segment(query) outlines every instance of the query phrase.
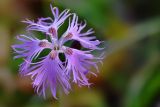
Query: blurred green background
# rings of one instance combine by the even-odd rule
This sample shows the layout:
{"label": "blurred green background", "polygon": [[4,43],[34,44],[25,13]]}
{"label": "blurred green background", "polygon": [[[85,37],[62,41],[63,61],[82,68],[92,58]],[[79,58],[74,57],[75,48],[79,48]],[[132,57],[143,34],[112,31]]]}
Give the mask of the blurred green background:
{"label": "blurred green background", "polygon": [[106,41],[105,45],[106,49],[106,57],[103,66],[100,65],[100,72],[97,77],[90,76],[90,80],[93,84],[90,88],[73,86],[72,92],[68,95],[62,95],[57,101],[50,97],[45,100],[42,98],[37,96],[31,86],[31,81],[29,77],[20,77],[18,73],[18,66],[22,61],[21,59],[13,60],[13,51],[10,45],[15,43],[15,36],[19,34],[26,34],[25,29],[26,25],[20,22],[26,18],[37,20],[38,17],[45,17],[52,16],[49,5],[53,1],[49,0],[0,0],[0,107],[160,107],[160,0],[54,0],[53,6],[58,6],[61,10],[68,8],[79,15],[80,19],[86,19],[89,27],[93,27],[96,32],[96,35],[98,39]]}

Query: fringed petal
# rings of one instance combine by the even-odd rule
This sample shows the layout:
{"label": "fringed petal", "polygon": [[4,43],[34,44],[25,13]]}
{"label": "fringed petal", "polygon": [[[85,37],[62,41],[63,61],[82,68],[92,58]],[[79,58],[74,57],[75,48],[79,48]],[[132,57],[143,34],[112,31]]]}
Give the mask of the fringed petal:
{"label": "fringed petal", "polygon": [[36,59],[43,50],[43,49],[48,48],[52,48],[52,44],[46,40],[40,40],[36,38],[30,37],[23,35],[19,35],[21,36],[17,36],[17,39],[22,43],[20,44],[12,45],[13,50],[14,50],[17,55],[14,57],[15,59],[18,58],[24,58],[25,61],[20,65],[20,71],[22,75],[24,75],[28,72],[27,69],[32,61],[33,61],[34,57]]}
{"label": "fringed petal", "polygon": [[51,52],[49,55],[44,58],[41,62],[42,63],[35,64],[34,63],[30,69],[29,68],[30,72],[28,74],[29,76],[30,74],[33,80],[33,86],[38,94],[43,96],[44,98],[46,95],[46,89],[49,88],[54,98],[57,99],[57,90],[62,89],[65,94],[68,94],[70,89],[71,89],[71,87],[69,83],[68,77],[65,75],[64,70],[65,69],[62,63],[59,59],[57,55],[54,59],[52,58],[51,57]]}
{"label": "fringed petal", "polygon": [[37,20],[39,21],[35,22],[27,19],[25,21],[21,21],[23,22],[27,24],[28,24],[27,30],[28,30],[31,31],[29,30],[39,31],[51,36],[52,37],[55,39],[58,39],[58,33],[57,31],[58,29],[70,15],[69,10],[67,9],[63,11],[59,14],[59,9],[56,7],[52,7],[52,5],[50,6],[51,8],[51,10],[54,17],[54,20],[51,18],[50,17],[46,18],[41,18]]}
{"label": "fringed petal", "polygon": [[66,60],[67,58],[66,74],[68,75],[72,75],[73,79],[73,83],[74,82],[80,86],[84,85],[88,86],[91,84],[88,81],[87,74],[92,74],[97,75],[93,72],[91,72],[91,68],[93,67],[97,70],[95,71],[99,71],[98,68],[97,63],[100,62],[100,58],[97,58],[93,56],[90,52],[91,51],[82,51],[75,49],[70,48],[66,48],[65,50]]}
{"label": "fringed petal", "polygon": [[86,26],[86,21],[84,24],[80,23],[79,25],[78,20],[78,16],[75,14],[73,14],[73,17],[71,23],[69,19],[69,25],[67,30],[63,35],[60,40],[62,46],[66,41],[71,40],[75,40],[79,41],[84,48],[90,49],[95,50],[93,49],[97,49],[99,50],[103,48],[99,48],[98,45],[101,44],[101,41],[97,40],[95,36],[90,36],[95,32],[91,29],[90,29],[86,32],[85,33],[81,33],[81,32]]}

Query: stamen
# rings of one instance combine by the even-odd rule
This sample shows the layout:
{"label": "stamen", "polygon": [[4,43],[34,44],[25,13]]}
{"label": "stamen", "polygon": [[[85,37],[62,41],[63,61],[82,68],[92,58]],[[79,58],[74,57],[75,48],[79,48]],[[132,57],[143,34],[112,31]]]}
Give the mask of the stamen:
{"label": "stamen", "polygon": [[51,35],[52,33],[52,36],[55,36],[56,35],[56,31],[55,28],[52,27],[48,29],[48,31]]}
{"label": "stamen", "polygon": [[64,37],[67,39],[69,39],[73,37],[73,34],[71,33],[67,33],[69,34]]}
{"label": "stamen", "polygon": [[54,46],[53,50],[54,49],[55,50],[59,50],[59,46]]}
{"label": "stamen", "polygon": [[73,52],[71,48],[67,48],[65,52],[69,55],[72,55]]}
{"label": "stamen", "polygon": [[57,56],[57,52],[53,50],[50,52],[50,59],[54,60]]}

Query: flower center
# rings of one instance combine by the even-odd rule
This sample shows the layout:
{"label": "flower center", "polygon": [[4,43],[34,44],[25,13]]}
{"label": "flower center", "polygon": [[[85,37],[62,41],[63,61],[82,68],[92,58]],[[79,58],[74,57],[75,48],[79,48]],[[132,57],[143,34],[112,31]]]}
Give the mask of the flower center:
{"label": "flower center", "polygon": [[55,45],[53,49],[55,50],[59,50],[61,48],[57,45]]}

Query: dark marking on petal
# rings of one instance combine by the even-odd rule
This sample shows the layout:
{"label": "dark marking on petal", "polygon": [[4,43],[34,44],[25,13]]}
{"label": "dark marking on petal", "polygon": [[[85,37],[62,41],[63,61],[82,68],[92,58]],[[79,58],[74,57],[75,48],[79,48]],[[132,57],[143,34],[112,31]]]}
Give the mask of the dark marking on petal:
{"label": "dark marking on petal", "polygon": [[73,50],[71,48],[67,48],[66,51],[66,52],[68,55],[72,55],[73,54]]}
{"label": "dark marking on petal", "polygon": [[73,37],[73,34],[72,33],[68,33],[65,37],[67,39],[69,39]]}
{"label": "dark marking on petal", "polygon": [[48,44],[44,41],[41,41],[39,44],[40,47],[46,47],[47,45]]}
{"label": "dark marking on petal", "polygon": [[56,29],[52,27],[48,29],[48,31],[51,35],[52,34],[53,37],[55,37],[56,33]]}

